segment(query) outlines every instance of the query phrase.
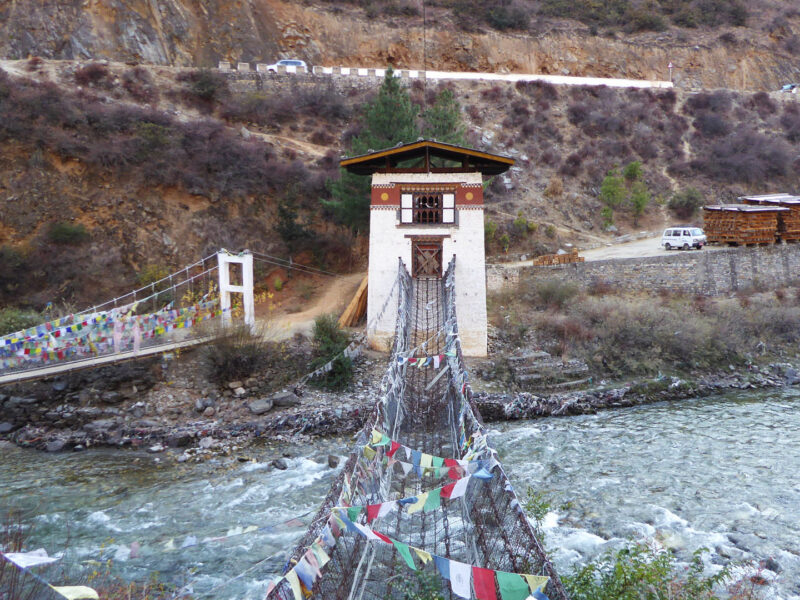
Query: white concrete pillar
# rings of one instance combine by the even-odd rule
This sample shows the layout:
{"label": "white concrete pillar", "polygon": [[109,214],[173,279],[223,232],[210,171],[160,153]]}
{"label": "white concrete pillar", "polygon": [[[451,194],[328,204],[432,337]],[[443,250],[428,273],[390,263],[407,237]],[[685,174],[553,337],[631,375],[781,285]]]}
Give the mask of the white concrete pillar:
{"label": "white concrete pillar", "polygon": [[[239,255],[232,255],[223,249],[218,254],[218,266],[220,301],[220,307],[223,312],[223,322],[227,327],[231,322],[230,308],[231,304],[231,293],[241,293],[243,297],[244,323],[254,332],[255,328],[254,299],[253,255],[246,251]],[[230,280],[230,264],[242,264],[242,285],[231,285]]]}

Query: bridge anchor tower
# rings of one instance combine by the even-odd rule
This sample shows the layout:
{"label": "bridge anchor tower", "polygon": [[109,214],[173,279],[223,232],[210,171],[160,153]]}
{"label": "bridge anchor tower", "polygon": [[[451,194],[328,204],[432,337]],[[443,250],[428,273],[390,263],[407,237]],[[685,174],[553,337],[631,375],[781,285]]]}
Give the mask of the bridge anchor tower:
{"label": "bridge anchor tower", "polygon": [[463,351],[467,356],[487,356],[486,272],[485,267],[483,177],[502,174],[515,163],[511,158],[431,140],[419,141],[343,160],[341,166],[356,174],[372,176],[367,314],[368,340],[373,347],[387,351],[391,348],[397,315],[397,302],[388,298],[396,292],[393,288],[398,257],[409,267],[413,278],[442,278],[442,268],[457,254],[456,277],[459,283],[456,295],[459,334]]}

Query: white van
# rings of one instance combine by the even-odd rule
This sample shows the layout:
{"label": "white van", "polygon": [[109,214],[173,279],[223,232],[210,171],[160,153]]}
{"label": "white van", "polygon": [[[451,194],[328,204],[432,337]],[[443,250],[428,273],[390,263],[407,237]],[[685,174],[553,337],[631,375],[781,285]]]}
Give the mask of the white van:
{"label": "white van", "polygon": [[706,242],[706,236],[701,228],[685,226],[667,228],[663,233],[661,244],[667,251],[674,248],[681,248],[685,250],[692,248],[702,249]]}

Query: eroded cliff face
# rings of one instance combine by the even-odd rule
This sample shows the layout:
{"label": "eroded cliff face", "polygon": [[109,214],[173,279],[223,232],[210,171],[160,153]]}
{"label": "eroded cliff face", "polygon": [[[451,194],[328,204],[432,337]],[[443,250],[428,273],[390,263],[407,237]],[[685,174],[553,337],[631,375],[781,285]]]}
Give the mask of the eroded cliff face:
{"label": "eroded cliff face", "polygon": [[667,80],[670,61],[676,67],[672,75],[680,87],[768,90],[800,78],[800,61],[784,48],[782,41],[800,33],[800,17],[787,17],[776,26],[707,31],[698,29],[613,37],[591,35],[585,27],[572,23],[537,23],[538,34],[509,34],[492,31],[466,33],[454,26],[447,11],[428,10],[426,29],[420,16],[368,18],[363,10],[347,5],[301,3],[278,0],[219,1],[215,0],[45,0],[35,2],[14,0],[0,4],[0,57],[23,58],[33,55],[49,58],[74,59],[98,58],[177,66],[215,66],[218,60],[266,62],[289,56],[303,58],[312,64],[379,67],[391,64],[399,68],[422,68],[426,55],[428,69],[524,72]]}

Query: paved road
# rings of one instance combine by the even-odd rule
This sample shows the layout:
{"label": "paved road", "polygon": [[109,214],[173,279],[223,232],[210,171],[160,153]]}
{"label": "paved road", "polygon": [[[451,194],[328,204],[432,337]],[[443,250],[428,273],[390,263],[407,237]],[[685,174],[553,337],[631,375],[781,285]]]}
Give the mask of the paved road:
{"label": "paved road", "polygon": [[[583,251],[580,254],[585,257],[585,261],[594,261],[610,259],[642,257],[657,256],[667,254],[667,251],[660,245],[661,235],[657,237],[648,238],[609,246],[603,246],[589,250]],[[726,248],[726,246],[709,246],[702,249],[701,252],[716,251]],[[671,250],[670,253],[683,252],[682,250]],[[698,252],[695,250],[690,250],[690,252]]]}

